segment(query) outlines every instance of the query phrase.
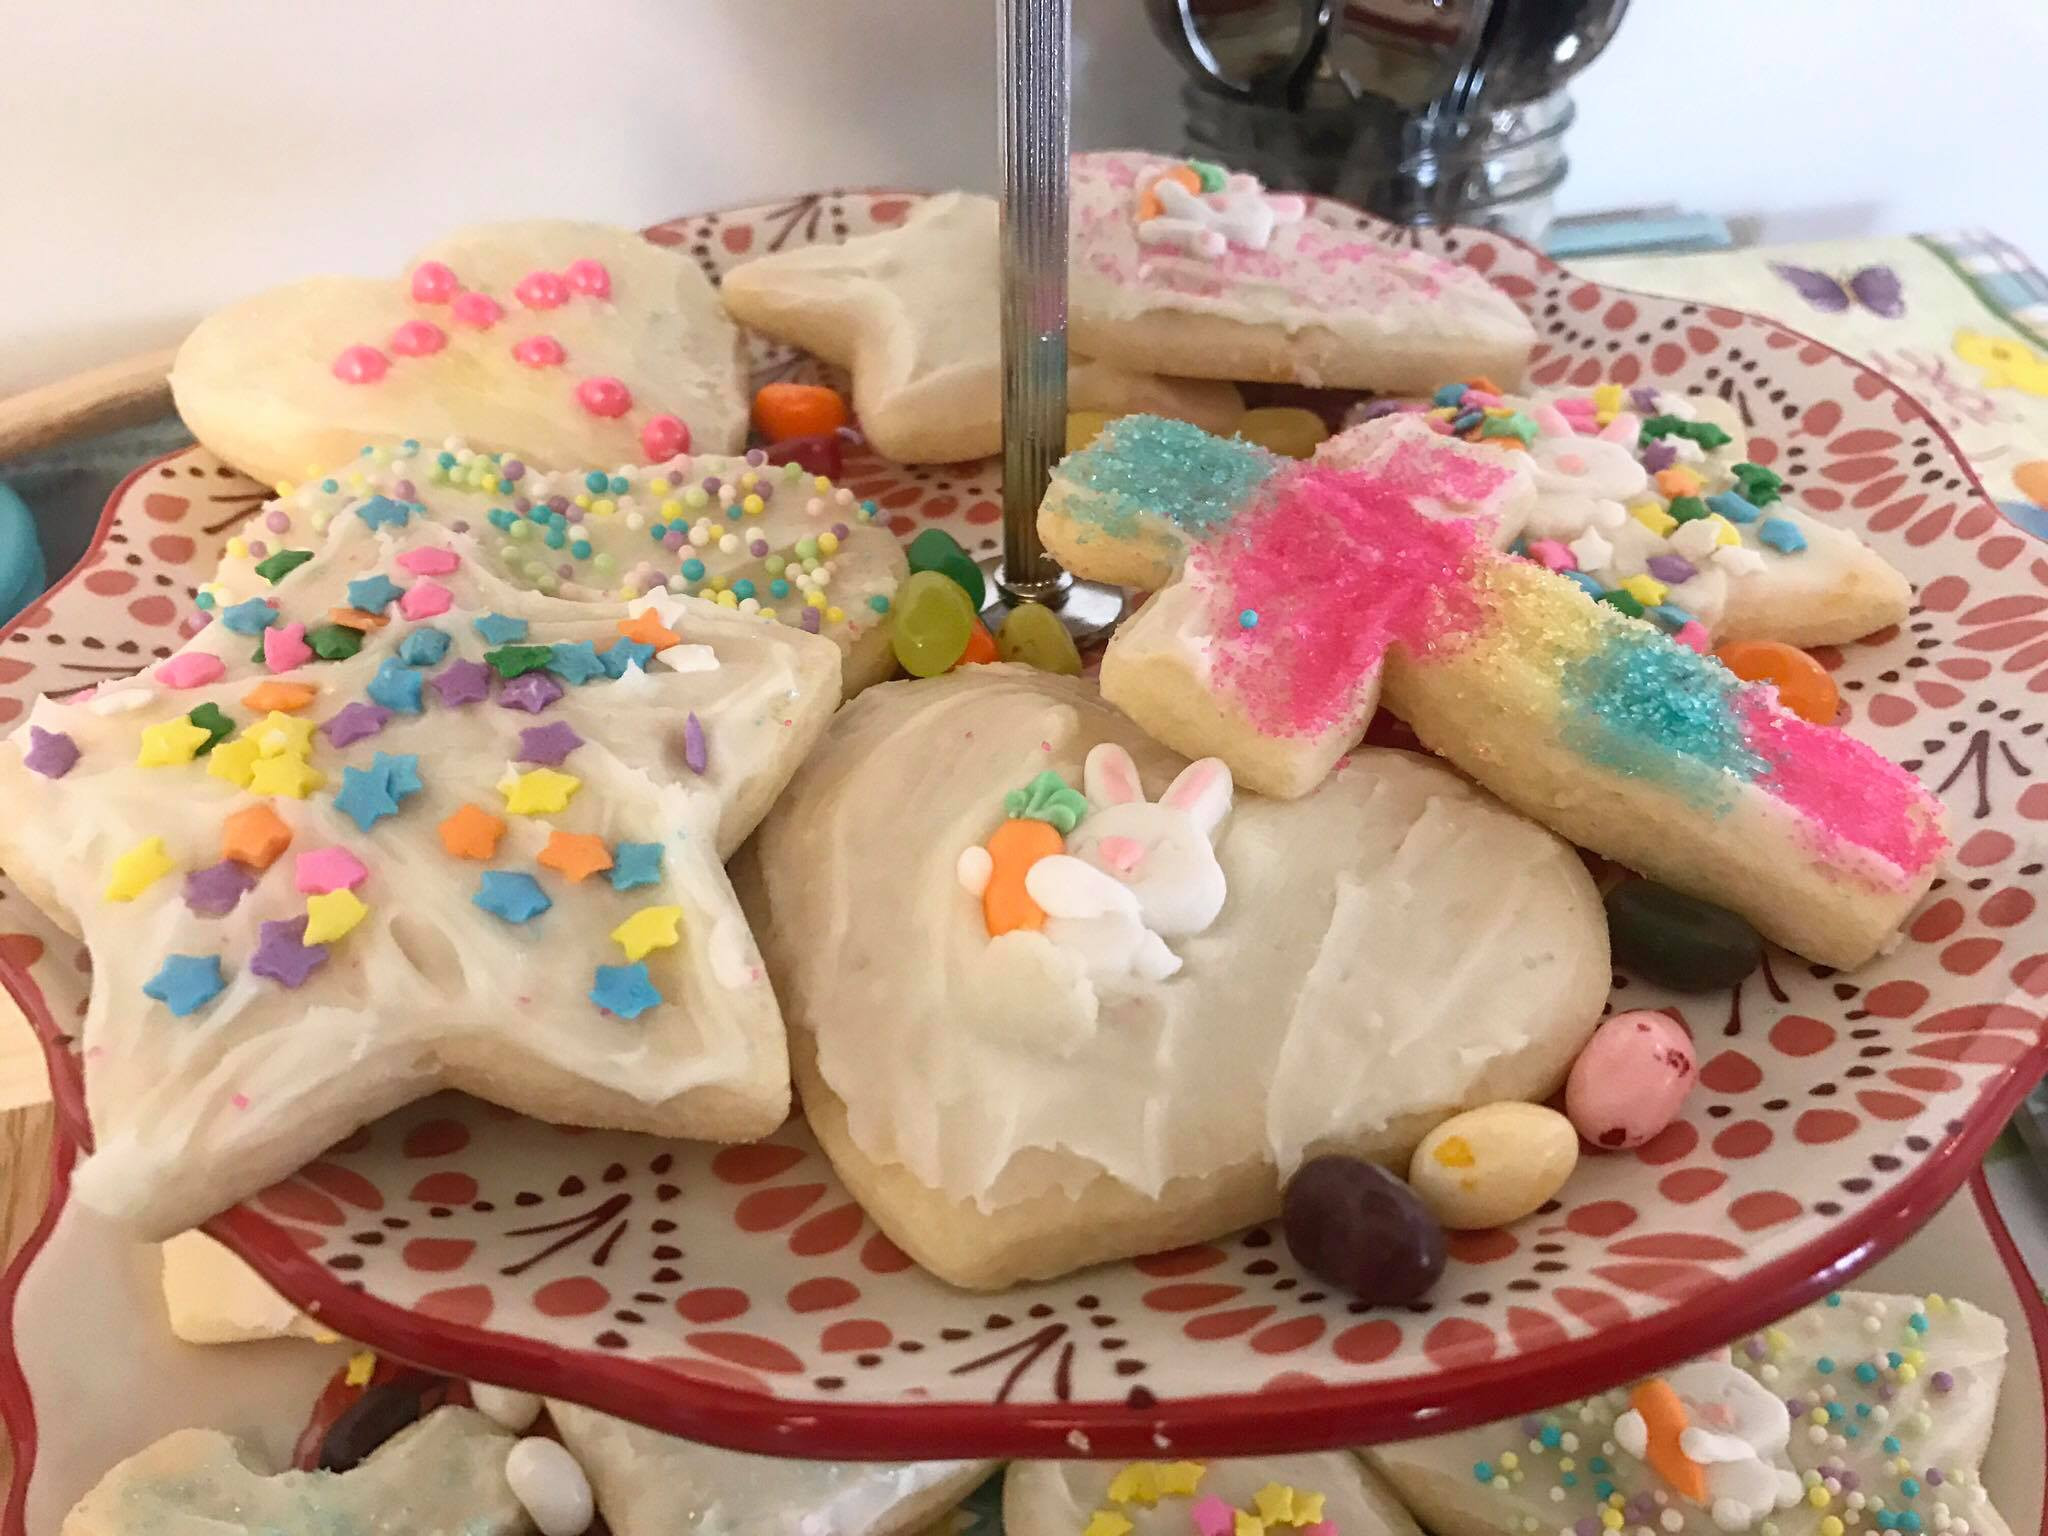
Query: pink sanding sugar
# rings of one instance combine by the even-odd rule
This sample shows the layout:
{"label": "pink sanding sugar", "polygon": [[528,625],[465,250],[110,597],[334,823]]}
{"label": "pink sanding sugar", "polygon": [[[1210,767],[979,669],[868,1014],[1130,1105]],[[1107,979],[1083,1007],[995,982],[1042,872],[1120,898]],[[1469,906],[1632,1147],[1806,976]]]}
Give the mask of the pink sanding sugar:
{"label": "pink sanding sugar", "polygon": [[1879,855],[1909,877],[1923,871],[1946,847],[1933,798],[1911,774],[1839,730],[1806,721],[1770,705],[1767,690],[1745,689],[1740,705],[1745,742],[1768,766],[1756,781],[1764,791],[1806,816],[1824,840],[1834,839]]}

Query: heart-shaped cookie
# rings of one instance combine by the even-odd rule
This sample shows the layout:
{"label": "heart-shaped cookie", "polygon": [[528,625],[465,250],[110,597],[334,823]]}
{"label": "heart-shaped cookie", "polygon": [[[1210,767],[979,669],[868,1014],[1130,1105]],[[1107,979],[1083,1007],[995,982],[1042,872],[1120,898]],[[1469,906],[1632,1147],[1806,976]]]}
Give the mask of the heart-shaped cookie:
{"label": "heart-shaped cookie", "polygon": [[1212,1236],[1274,1213],[1281,1179],[1312,1151],[1339,1148],[1396,1159],[1447,1114],[1488,1101],[1547,1095],[1598,1018],[1610,978],[1604,920],[1591,882],[1573,849],[1420,755],[1368,750],[1294,803],[1237,794],[1215,760],[1189,765],[1149,740],[1084,682],[1002,665],[926,681],[878,686],[844,709],[734,870],[789,1023],[806,1112],[841,1176],[888,1234],[938,1276],[983,1289]]}
{"label": "heart-shaped cookie", "polygon": [[744,446],[748,410],[740,338],[708,280],[689,257],[621,228],[568,221],[538,220],[478,227],[431,246],[396,279],[321,277],[271,290],[208,317],[181,346],[170,379],[179,412],[200,442],[237,468],[269,484],[291,481],[345,460],[365,444],[395,446],[412,437],[435,447],[447,436],[552,468],[661,461],[682,450],[731,453]]}

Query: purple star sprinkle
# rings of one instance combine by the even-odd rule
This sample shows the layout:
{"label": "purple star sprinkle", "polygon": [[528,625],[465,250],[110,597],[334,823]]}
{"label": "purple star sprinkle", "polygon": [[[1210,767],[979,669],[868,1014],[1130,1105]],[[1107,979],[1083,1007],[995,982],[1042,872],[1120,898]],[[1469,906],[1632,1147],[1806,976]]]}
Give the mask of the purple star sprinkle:
{"label": "purple star sprinkle", "polygon": [[561,684],[545,671],[526,672],[501,688],[498,701],[503,707],[520,709],[531,714],[538,714],[560,698],[563,692]]}
{"label": "purple star sprinkle", "polygon": [[1629,398],[1632,410],[1639,415],[1656,415],[1660,395],[1654,387],[1638,386],[1630,390]]}
{"label": "purple star sprinkle", "polygon": [[31,745],[23,757],[24,767],[54,780],[61,778],[78,762],[80,752],[72,739],[65,733],[47,731],[33,724],[30,728]]}
{"label": "purple star sprinkle", "polygon": [[320,728],[333,747],[345,747],[382,731],[390,719],[390,712],[378,705],[357,701],[348,704]]}
{"label": "purple star sprinkle", "polygon": [[183,899],[188,909],[196,915],[208,917],[224,917],[234,910],[240,900],[256,883],[254,877],[242,866],[229,859],[215,865],[188,873],[183,883]]}
{"label": "purple star sprinkle", "polygon": [[559,720],[540,726],[526,728],[521,731],[517,761],[559,767],[567,755],[583,743],[583,739],[567,722]]}
{"label": "purple star sprinkle", "polygon": [[328,958],[327,948],[321,945],[307,946],[302,941],[308,919],[304,915],[287,920],[263,922],[260,927],[258,945],[247,966],[250,972],[273,980],[290,989],[300,987]]}
{"label": "purple star sprinkle", "polygon": [[458,660],[428,681],[439,695],[444,706],[453,707],[480,701],[488,697],[491,671],[484,663],[473,660]]}
{"label": "purple star sprinkle", "polygon": [[1646,565],[1649,574],[1658,580],[1670,585],[1678,585],[1690,579],[1697,573],[1694,565],[1683,557],[1675,554],[1659,554],[1649,558]]}
{"label": "purple star sprinkle", "polygon": [[1674,465],[1677,459],[1676,449],[1667,440],[1659,439],[1648,444],[1641,450],[1640,461],[1645,471],[1653,475]]}
{"label": "purple star sprinkle", "polygon": [[693,773],[700,776],[705,773],[708,762],[705,736],[701,723],[692,711],[687,715],[684,730],[684,754],[686,763]]}

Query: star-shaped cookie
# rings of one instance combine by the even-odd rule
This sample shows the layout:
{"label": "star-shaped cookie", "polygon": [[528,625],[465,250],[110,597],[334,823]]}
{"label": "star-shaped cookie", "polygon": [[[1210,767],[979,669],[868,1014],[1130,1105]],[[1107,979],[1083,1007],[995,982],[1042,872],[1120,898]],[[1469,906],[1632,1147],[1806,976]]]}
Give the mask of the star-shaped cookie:
{"label": "star-shaped cookie", "polygon": [[[831,245],[796,248],[754,260],[727,273],[721,291],[729,311],[745,324],[849,368],[861,427],[879,453],[906,463],[968,461],[996,453],[1001,447],[998,207],[991,198],[953,191],[921,201],[898,228]],[[1117,415],[1143,411],[1190,420],[1212,430],[1229,431],[1243,405],[1232,385],[1170,379],[1097,360],[1075,359],[1070,370],[1070,409]]]}
{"label": "star-shaped cookie", "polygon": [[[713,1140],[765,1135],[788,1111],[782,1018],[721,863],[769,806],[839,703],[839,653],[825,639],[664,590],[630,602],[569,601],[521,589],[490,572],[473,539],[388,498],[366,497],[332,519],[320,547],[283,546],[258,563],[268,593],[228,607],[179,652],[147,673],[72,704],[43,699],[0,756],[0,861],[32,897],[83,935],[96,970],[81,1034],[95,1149],[74,1176],[81,1197],[155,1236],[179,1231],[284,1175],[360,1124],[439,1087],[456,1086],[545,1119]],[[59,736],[78,751],[69,767],[39,747]]]}

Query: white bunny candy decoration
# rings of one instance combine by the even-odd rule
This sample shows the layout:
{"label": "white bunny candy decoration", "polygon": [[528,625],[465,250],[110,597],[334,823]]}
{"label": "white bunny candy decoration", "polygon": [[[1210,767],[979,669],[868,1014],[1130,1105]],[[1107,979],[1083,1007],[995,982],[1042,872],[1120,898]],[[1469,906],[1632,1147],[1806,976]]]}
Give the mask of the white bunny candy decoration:
{"label": "white bunny candy decoration", "polygon": [[1101,743],[1091,750],[1084,764],[1084,787],[1092,811],[1067,841],[1067,854],[1109,875],[1134,895],[1147,928],[1168,939],[1198,934],[1215,921],[1226,897],[1226,880],[1210,841],[1233,803],[1233,780],[1223,761],[1212,757],[1192,763],[1177,776],[1158,803],[1147,803],[1131,754],[1113,743]]}
{"label": "white bunny candy decoration", "polygon": [[1116,879],[1070,855],[1052,855],[1033,863],[1025,878],[1027,892],[1046,914],[1043,936],[1059,948],[1074,952],[1092,981],[1163,980],[1177,973],[1182,963],[1160,937],[1145,926],[1135,894]]}

